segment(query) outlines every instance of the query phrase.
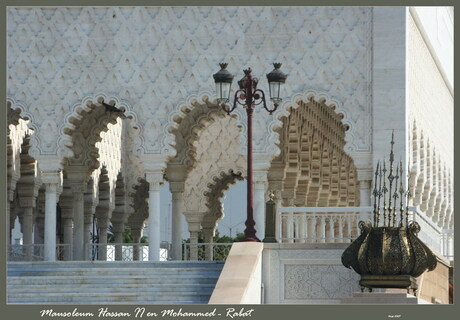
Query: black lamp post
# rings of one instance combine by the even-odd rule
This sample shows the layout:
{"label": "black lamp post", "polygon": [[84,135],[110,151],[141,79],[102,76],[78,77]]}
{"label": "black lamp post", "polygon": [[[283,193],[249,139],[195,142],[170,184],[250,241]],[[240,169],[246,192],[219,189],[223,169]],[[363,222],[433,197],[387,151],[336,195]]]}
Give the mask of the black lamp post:
{"label": "black lamp post", "polygon": [[217,73],[213,75],[215,81],[218,96],[217,100],[225,111],[229,114],[236,108],[237,104],[241,105],[247,110],[248,132],[247,155],[247,172],[248,176],[247,183],[247,215],[245,234],[243,241],[261,241],[256,237],[255,222],[253,216],[253,183],[252,160],[252,118],[254,107],[260,104],[271,114],[276,110],[282,99],[280,96],[281,85],[285,83],[287,76],[280,69],[282,63],[274,63],[274,70],[267,74],[267,78],[269,85],[270,98],[274,105],[274,109],[268,109],[263,90],[257,89],[258,79],[253,77],[251,68],[243,70],[245,75],[242,79],[238,81],[239,88],[235,93],[232,107],[227,106],[230,96],[231,85],[234,77],[226,69],[227,63],[219,64],[221,68]]}

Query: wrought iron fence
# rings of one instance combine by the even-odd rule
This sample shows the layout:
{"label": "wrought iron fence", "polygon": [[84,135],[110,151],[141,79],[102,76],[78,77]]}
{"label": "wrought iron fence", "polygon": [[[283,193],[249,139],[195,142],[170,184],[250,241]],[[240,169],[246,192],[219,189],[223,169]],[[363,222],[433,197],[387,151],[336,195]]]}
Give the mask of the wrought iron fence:
{"label": "wrought iron fence", "polygon": [[232,243],[199,243],[195,244],[191,243],[183,243],[183,260],[196,260],[201,261],[205,260],[210,261],[225,261],[231,249]]}
{"label": "wrought iron fence", "polygon": [[[45,244],[14,244],[8,246],[8,261],[44,261],[44,252]],[[72,260],[72,244],[56,244],[56,260]]]}
{"label": "wrought iron fence", "polygon": [[[87,260],[117,261],[149,261],[149,247],[148,243],[94,243],[92,244],[87,244]],[[169,260],[170,244],[166,242],[160,243],[160,261],[164,261]]]}

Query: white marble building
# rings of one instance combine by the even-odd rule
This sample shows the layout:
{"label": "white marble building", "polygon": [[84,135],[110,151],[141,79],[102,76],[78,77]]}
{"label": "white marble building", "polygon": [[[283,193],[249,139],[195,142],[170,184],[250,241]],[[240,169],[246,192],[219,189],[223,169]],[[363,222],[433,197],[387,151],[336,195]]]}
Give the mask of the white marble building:
{"label": "white marble building", "polygon": [[[264,75],[272,70],[272,62],[281,62],[288,77],[280,107],[271,115],[257,107],[254,116],[254,212],[258,237],[264,238],[265,203],[268,190],[275,190],[279,206],[316,207],[347,207],[370,206],[373,174],[377,161],[388,155],[391,132],[395,134],[395,153],[408,173],[412,204],[439,233],[453,228],[453,8],[359,7],[8,7],[7,14],[8,205],[9,231],[19,216],[24,244],[44,245],[44,260],[56,261],[56,244],[66,244],[71,250],[71,260],[85,260],[85,246],[90,243],[96,217],[100,243],[106,243],[109,224],[117,242],[121,244],[123,231],[129,226],[134,242],[139,242],[144,221],[148,218],[149,260],[160,259],[160,185],[167,180],[172,194],[171,251],[172,259],[181,259],[182,231],[188,230],[193,244],[202,230],[206,242],[211,242],[216,225],[225,213],[221,203],[224,190],[246,176],[246,115],[242,107],[229,117],[217,104],[212,75],[219,70],[218,62],[228,62],[228,70],[239,80],[244,68],[251,67],[261,89],[269,90]],[[445,256],[453,254],[446,242],[439,245]],[[181,223],[184,214],[187,224]]]}

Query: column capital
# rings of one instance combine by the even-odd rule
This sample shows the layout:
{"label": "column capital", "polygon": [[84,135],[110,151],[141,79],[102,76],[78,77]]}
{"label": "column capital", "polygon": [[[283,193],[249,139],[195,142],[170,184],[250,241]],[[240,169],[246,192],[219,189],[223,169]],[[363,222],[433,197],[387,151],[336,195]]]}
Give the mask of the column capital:
{"label": "column capital", "polygon": [[48,185],[55,185],[56,188],[62,185],[62,172],[60,171],[42,171],[41,174],[41,180],[43,184]]}
{"label": "column capital", "polygon": [[253,173],[253,179],[254,183],[264,183],[268,182],[268,170],[266,169],[262,169],[260,170],[254,170]]}
{"label": "column capital", "polygon": [[159,190],[160,186],[163,182],[163,172],[161,171],[149,171],[145,173],[145,178],[146,180],[149,184],[150,191],[157,190]]}
{"label": "column capital", "polygon": [[170,185],[170,189],[171,193],[180,193],[184,192],[185,187],[185,183],[183,182],[170,182],[169,185]]}

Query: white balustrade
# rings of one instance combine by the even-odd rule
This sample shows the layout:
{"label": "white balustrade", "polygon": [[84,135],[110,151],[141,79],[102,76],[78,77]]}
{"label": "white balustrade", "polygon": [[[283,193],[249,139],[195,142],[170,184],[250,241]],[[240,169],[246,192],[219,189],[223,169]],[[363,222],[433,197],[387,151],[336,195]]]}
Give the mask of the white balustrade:
{"label": "white balustrade", "polygon": [[[360,232],[358,225],[359,221],[372,220],[373,207],[279,207],[277,210],[277,230],[276,238],[278,242],[285,243],[332,243],[351,242],[359,236]],[[409,207],[409,221],[415,221],[420,224],[421,230],[418,236],[424,243],[450,260],[453,260],[453,230],[444,230],[440,228],[417,207]],[[396,225],[399,225],[399,215],[396,215]]]}

